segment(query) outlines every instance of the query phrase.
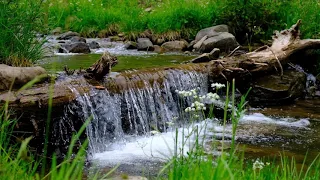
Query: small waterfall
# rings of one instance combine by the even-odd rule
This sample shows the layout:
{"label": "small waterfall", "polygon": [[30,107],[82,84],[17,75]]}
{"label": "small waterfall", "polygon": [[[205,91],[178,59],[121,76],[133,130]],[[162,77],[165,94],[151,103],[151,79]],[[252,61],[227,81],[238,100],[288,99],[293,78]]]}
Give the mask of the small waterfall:
{"label": "small waterfall", "polygon": [[[126,138],[129,136],[147,135],[150,130],[158,130],[162,132],[166,131],[167,127],[166,123],[179,116],[182,109],[184,109],[183,105],[179,105],[179,98],[175,90],[189,90],[198,88],[200,94],[205,94],[208,89],[208,81],[207,74],[193,71],[173,70],[166,70],[165,74],[160,81],[150,81],[143,77],[154,76],[154,73],[145,73],[135,77],[135,83],[132,77],[125,80],[132,85],[117,92],[113,92],[111,88],[103,90],[91,89],[90,92],[83,95],[78,94],[76,101],[69,105],[66,110],[75,114],[83,121],[92,116],[92,120],[87,129],[87,135],[89,138],[89,152],[93,154],[109,150],[113,150],[126,143]],[[76,88],[69,87],[76,93]],[[184,102],[187,106],[191,102]],[[63,118],[67,119],[68,117]]]}

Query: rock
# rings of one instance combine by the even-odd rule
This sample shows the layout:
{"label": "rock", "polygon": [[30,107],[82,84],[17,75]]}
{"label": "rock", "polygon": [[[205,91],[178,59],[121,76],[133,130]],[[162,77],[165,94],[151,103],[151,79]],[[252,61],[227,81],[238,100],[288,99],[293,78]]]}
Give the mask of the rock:
{"label": "rock", "polygon": [[187,42],[182,40],[183,41],[173,41],[165,42],[164,45],[163,43],[161,47],[167,51],[182,51],[186,49],[188,45],[188,43]]}
{"label": "rock", "polygon": [[216,48],[215,48],[209,53],[204,53],[201,55],[195,58],[190,61],[192,63],[199,63],[208,62],[212,60],[218,59],[220,54],[220,49]]}
{"label": "rock", "polygon": [[156,38],[154,41],[155,44],[158,45],[162,45],[165,41],[165,39],[163,38]]}
{"label": "rock", "polygon": [[209,53],[203,53],[203,54],[189,61],[192,63],[200,63],[207,62],[211,61]]}
{"label": "rock", "polygon": [[41,67],[37,66],[38,67],[13,67],[2,64],[0,64],[0,90],[9,90],[11,86],[11,84],[13,84],[13,88],[20,88],[35,78],[40,76],[43,77],[39,79],[39,82],[43,82],[47,76],[47,73],[45,69]]}
{"label": "rock", "polygon": [[210,37],[203,42],[199,50],[199,52],[211,52],[213,48],[218,48],[222,51],[229,51],[239,46],[239,43],[238,43],[233,35],[227,32],[219,32],[221,33],[216,33],[214,36]]}
{"label": "rock", "polygon": [[203,43],[208,37],[206,34],[205,36],[201,38],[198,42],[193,45],[193,48],[197,50],[200,49],[200,48]]}
{"label": "rock", "polygon": [[68,40],[75,36],[79,36],[79,34],[75,32],[69,31],[68,32],[61,34],[58,38],[57,36],[57,40]]}
{"label": "rock", "polygon": [[70,53],[89,53],[91,52],[88,44],[87,44],[83,42],[79,42],[75,43],[62,45],[62,48],[64,48]]}
{"label": "rock", "polygon": [[153,45],[149,38],[138,38],[137,43],[137,49],[141,51],[153,51],[154,49]]}
{"label": "rock", "polygon": [[123,33],[119,33],[118,36],[120,37],[124,37],[126,35]]}
{"label": "rock", "polygon": [[86,39],[82,37],[76,36],[73,37],[69,40],[72,42],[82,42],[86,43]]}
{"label": "rock", "polygon": [[190,42],[187,47],[187,50],[192,51],[193,49],[193,47],[196,43],[196,41],[194,40]]}
{"label": "rock", "polygon": [[58,49],[58,53],[68,53],[68,51],[63,47],[59,47]]}
{"label": "rock", "polygon": [[137,49],[137,43],[132,41],[128,41],[127,43],[126,41],[125,48],[128,49]]}
{"label": "rock", "polygon": [[58,35],[61,34],[62,30],[62,28],[60,27],[56,27],[58,28],[53,29],[50,33],[54,35]]}
{"label": "rock", "polygon": [[216,26],[215,26],[203,29],[198,32],[195,39],[196,41],[197,42],[205,36],[211,37],[212,36],[216,35],[216,33],[221,32],[230,32],[229,29],[230,28],[226,25],[218,25]]}
{"label": "rock", "polygon": [[50,57],[55,55],[56,50],[57,50],[62,47],[61,46],[61,45],[57,43],[56,44],[54,43],[44,43],[42,47],[43,49],[43,56],[46,57]]}
{"label": "rock", "polygon": [[276,104],[287,103],[292,101],[297,98],[305,96],[304,95],[306,80],[306,76],[303,72],[299,72],[292,70],[286,70],[281,80],[280,75],[268,75],[257,79],[253,82],[252,87],[249,98],[250,104],[264,105],[265,104]]}
{"label": "rock", "polygon": [[220,54],[220,49],[216,48],[214,48],[209,54],[209,58],[212,60],[218,59]]}
{"label": "rock", "polygon": [[162,47],[158,45],[154,45],[153,48],[154,46],[154,52],[161,54],[162,53],[165,51]]}
{"label": "rock", "polygon": [[88,44],[90,49],[96,49],[100,48],[100,46],[98,42],[94,41],[93,41]]}

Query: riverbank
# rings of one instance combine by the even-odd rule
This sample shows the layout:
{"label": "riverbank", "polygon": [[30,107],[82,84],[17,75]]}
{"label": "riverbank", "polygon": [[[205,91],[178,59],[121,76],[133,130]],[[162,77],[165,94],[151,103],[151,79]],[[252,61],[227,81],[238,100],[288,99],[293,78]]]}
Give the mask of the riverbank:
{"label": "riverbank", "polygon": [[[104,37],[112,35],[123,34],[129,39],[135,39],[140,36],[145,36],[150,32],[169,40],[179,39],[182,38],[187,40],[194,37],[197,31],[204,28],[219,24],[227,24],[234,29],[237,39],[249,43],[270,39],[271,35],[275,29],[283,29],[288,27],[299,19],[303,19],[304,27],[302,30],[305,38],[319,38],[318,30],[320,26],[317,19],[320,19],[320,15],[317,13],[320,7],[319,1],[313,0],[307,0],[302,2],[298,0],[288,1],[259,0],[241,1],[214,0],[208,1],[200,0],[165,0],[161,1],[153,0],[146,1],[132,0],[115,0],[105,1],[101,0],[91,1],[83,0],[79,1],[73,0],[55,0],[45,2],[43,11],[44,15],[42,19],[47,30],[75,31],[86,37]],[[62,29],[55,29],[58,27]]]}

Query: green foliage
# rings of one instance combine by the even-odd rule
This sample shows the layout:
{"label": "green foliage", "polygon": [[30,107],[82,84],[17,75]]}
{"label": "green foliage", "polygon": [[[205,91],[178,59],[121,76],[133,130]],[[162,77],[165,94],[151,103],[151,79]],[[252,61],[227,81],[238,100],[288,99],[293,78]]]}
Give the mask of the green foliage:
{"label": "green foliage", "polygon": [[[114,29],[114,26],[118,27],[117,32],[133,33],[137,34],[147,29],[149,29],[155,33],[160,34],[164,34],[171,31],[179,31],[186,29],[192,29],[192,36],[198,30],[212,25],[212,19],[215,17],[213,13],[213,1],[208,2],[203,0],[171,0],[158,1],[152,0],[148,1],[126,0],[98,0],[94,1],[82,0],[60,0],[62,1],[54,0],[46,2],[46,16],[48,24],[48,27],[52,29],[59,26],[67,30],[71,30],[79,32],[83,34],[91,34],[87,32],[95,32],[90,35],[96,36],[100,30],[106,30],[109,32]],[[151,7],[151,12],[145,11],[147,7]],[[180,33],[186,34],[186,30]]]}
{"label": "green foliage", "polygon": [[[21,141],[20,149],[17,145],[18,143],[13,141],[19,139],[13,136],[13,130],[16,124],[17,120],[11,120],[8,110],[8,101],[0,108],[0,179],[13,180],[18,179],[33,180],[56,179],[77,179],[81,180],[85,177],[84,170],[86,158],[86,149],[88,144],[88,140],[85,140],[78,148],[77,152],[73,153],[76,148],[76,143],[80,141],[80,137],[86,128],[91,119],[88,119],[76,133],[72,137],[66,156],[62,162],[58,164],[56,155],[46,154],[49,136],[46,132],[44,154],[43,162],[37,159],[38,158],[32,156],[28,150],[28,145],[32,138],[31,136]],[[89,179],[96,179],[100,178],[103,179],[110,175],[112,171],[114,171],[116,167],[104,176],[97,173]],[[25,85],[21,90],[30,86],[37,82],[42,77],[38,77]],[[46,131],[49,131],[51,116],[48,115],[48,120],[46,123]],[[50,165],[47,169],[47,155],[53,157]],[[51,114],[52,95],[50,95],[48,113]],[[38,169],[40,162],[43,170],[41,174],[39,174]]]}
{"label": "green foliage", "polygon": [[[305,23],[302,27],[304,37],[319,37],[318,29],[320,25],[319,21],[320,15],[318,12],[320,5],[317,0],[284,0],[280,1],[276,0],[212,0],[208,1],[202,0],[149,0],[147,1],[135,0],[53,0],[45,2],[45,10],[44,21],[50,29],[60,26],[66,30],[73,30],[89,36],[97,36],[99,31],[108,32],[103,34],[111,35],[121,32],[136,35],[148,29],[157,34],[166,36],[170,36],[170,32],[174,31],[178,33],[175,37],[176,39],[193,37],[198,30],[217,24],[229,24],[233,29],[238,39],[242,42],[246,42],[250,43],[269,39],[274,30],[280,30],[290,26],[300,18]],[[150,7],[151,11],[144,11]]]}
{"label": "green foliage", "polygon": [[282,29],[285,27],[283,21],[281,17],[284,6],[282,7],[283,4],[286,4],[285,1],[263,0],[239,0],[235,1],[225,1],[225,5],[222,9],[218,22],[221,23],[228,23],[233,30],[236,34],[237,39],[241,42],[249,41],[250,44],[252,40],[256,41],[262,39],[269,39],[271,34],[272,34],[273,30]]}
{"label": "green foliage", "polygon": [[40,25],[40,21],[38,19],[40,15],[39,11],[42,4],[40,0],[35,0],[31,2],[24,0],[2,0],[0,3],[0,32],[1,36],[0,41],[0,63],[4,63],[9,65],[18,66],[29,66],[35,61],[42,57],[42,52],[42,43],[36,39],[36,31],[39,30]]}

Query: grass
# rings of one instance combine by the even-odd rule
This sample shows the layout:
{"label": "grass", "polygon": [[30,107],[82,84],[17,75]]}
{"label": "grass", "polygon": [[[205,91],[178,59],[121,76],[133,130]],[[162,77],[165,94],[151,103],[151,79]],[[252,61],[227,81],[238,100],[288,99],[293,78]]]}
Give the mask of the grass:
{"label": "grass", "polygon": [[14,1],[8,0],[2,0],[0,3],[0,32],[1,36],[0,41],[0,63],[2,63],[14,66],[31,66],[34,62],[42,57],[42,42],[36,39],[36,31],[40,31],[38,27],[41,27],[39,20],[40,12],[39,14],[39,9],[41,9],[42,5],[41,1],[34,1],[33,3],[23,0],[18,0]]}
{"label": "grass", "polygon": [[[47,154],[48,141],[49,137],[49,133],[46,133],[45,137],[44,148],[42,156],[42,159],[40,159],[29,152],[28,145],[32,138],[32,137],[26,138],[20,142],[16,142],[18,138],[14,137],[14,127],[16,126],[17,120],[13,120],[10,118],[9,105],[7,101],[6,103],[2,104],[0,111],[0,179],[13,180],[18,179],[35,180],[56,179],[54,180],[67,179],[82,179],[86,176],[85,172],[86,152],[88,140],[83,141],[75,154],[74,150],[76,143],[80,140],[80,136],[85,130],[90,120],[90,119],[83,123],[82,127],[73,135],[65,157],[62,162],[58,162],[56,154]],[[51,118],[52,102],[52,96],[50,96],[48,110],[48,118],[46,123],[45,132],[49,132]],[[92,175],[91,179],[103,179],[110,175],[115,170],[113,168],[109,173],[100,175],[99,172]],[[22,87],[21,90],[28,88],[41,79],[41,77],[37,77]],[[47,163],[47,159],[51,158],[51,163]]]}
{"label": "grass", "polygon": [[302,32],[303,38],[319,38],[320,22],[319,24],[320,15],[318,12],[320,8],[320,4],[318,0],[293,0],[289,1],[269,0],[176,0],[149,0],[145,1],[139,0],[53,0],[49,1],[33,0],[31,4],[28,0],[4,0],[0,2],[0,34],[2,35],[0,39],[0,63],[3,63],[15,66],[30,66],[37,60],[42,57],[42,41],[36,38],[37,32],[48,33],[57,27],[61,27],[65,31],[69,30],[79,32],[85,37],[106,37],[120,33],[124,33],[127,39],[134,40],[138,37],[150,37],[151,33],[155,39],[159,38],[168,41],[182,38],[190,41],[193,40],[198,30],[218,24],[228,24],[240,43],[247,44],[269,40],[274,30],[280,30],[289,27],[299,19],[303,21]]}
{"label": "grass", "polygon": [[[102,36],[113,35],[122,32],[131,37],[143,36],[143,31],[149,29],[153,33],[163,37],[168,40],[181,38],[190,39],[194,37],[197,31],[203,28],[222,23],[230,25],[233,29],[238,37],[257,41],[261,39],[268,40],[275,29],[280,30],[291,25],[301,18],[304,22],[303,31],[304,37],[308,38],[313,37],[319,37],[319,13],[320,5],[317,0],[298,0],[286,1],[264,0],[212,0],[208,1],[200,0],[150,0],[146,1],[136,0],[98,0],[94,1],[86,0],[53,0],[46,2],[44,13],[45,21],[49,30],[57,27],[61,27],[65,30],[70,30],[80,32],[84,35],[89,36]],[[152,9],[146,12],[147,7]]]}

